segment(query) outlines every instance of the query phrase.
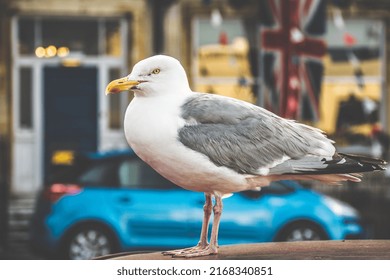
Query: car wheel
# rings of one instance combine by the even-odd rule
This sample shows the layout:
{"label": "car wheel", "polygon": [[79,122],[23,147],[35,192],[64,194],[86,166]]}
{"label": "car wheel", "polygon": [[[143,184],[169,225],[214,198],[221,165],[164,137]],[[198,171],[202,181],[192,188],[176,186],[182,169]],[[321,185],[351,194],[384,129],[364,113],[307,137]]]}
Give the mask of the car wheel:
{"label": "car wheel", "polygon": [[95,258],[99,256],[110,254],[114,252],[115,244],[114,240],[108,230],[107,230],[102,227],[96,226],[90,225],[92,226],[84,226],[74,231],[69,235],[65,244],[64,249],[65,257],[72,260],[80,260],[91,259]]}
{"label": "car wheel", "polygon": [[282,231],[278,236],[277,241],[306,241],[323,240],[328,239],[323,229],[319,226],[309,222],[298,222],[288,226],[284,229]]}

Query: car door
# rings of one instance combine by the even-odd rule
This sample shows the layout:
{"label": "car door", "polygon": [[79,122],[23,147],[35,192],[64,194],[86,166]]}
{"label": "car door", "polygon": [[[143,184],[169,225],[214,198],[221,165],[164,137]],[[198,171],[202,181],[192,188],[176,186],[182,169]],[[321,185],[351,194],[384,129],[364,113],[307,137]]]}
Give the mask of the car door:
{"label": "car door", "polygon": [[[249,200],[242,196],[242,194],[237,193],[230,197],[223,199],[223,209],[219,231],[219,245],[243,243],[258,242],[261,238],[262,234],[261,230],[263,222],[266,223],[269,213],[266,209],[262,209],[261,202],[259,205],[258,201]],[[189,232],[191,232],[199,237],[203,215],[203,210],[202,206],[205,200],[201,197],[197,197],[199,199],[191,201],[188,207],[190,212],[189,221]],[[211,232],[211,226],[213,222],[213,215],[211,215],[210,228],[209,232]]]}
{"label": "car door", "polygon": [[273,217],[271,211],[267,207],[267,199],[261,195],[260,195],[255,198],[248,196],[248,192],[241,193],[236,193],[231,197],[224,199],[224,209],[221,220],[219,240],[221,245],[227,244],[248,243],[267,241],[265,237],[267,236],[268,226]]}
{"label": "car door", "polygon": [[192,198],[192,194],[174,185],[162,177],[138,158],[134,157],[123,160],[118,167],[119,181],[121,186],[121,190],[117,192],[115,197],[117,210],[120,211],[121,221],[122,225],[125,229],[126,239],[131,246],[140,247],[181,247],[188,246],[191,242],[188,232],[188,203]]}
{"label": "car door", "polygon": [[270,186],[261,188],[261,191],[245,191],[234,195],[224,201],[224,211],[221,218],[220,235],[220,244],[261,242],[268,242],[274,240],[278,230],[277,225],[283,224],[286,220],[285,215],[280,215],[280,209],[288,213],[295,214],[295,208],[289,200],[290,194],[294,193],[294,189],[286,182],[280,181],[278,182],[273,182]]}

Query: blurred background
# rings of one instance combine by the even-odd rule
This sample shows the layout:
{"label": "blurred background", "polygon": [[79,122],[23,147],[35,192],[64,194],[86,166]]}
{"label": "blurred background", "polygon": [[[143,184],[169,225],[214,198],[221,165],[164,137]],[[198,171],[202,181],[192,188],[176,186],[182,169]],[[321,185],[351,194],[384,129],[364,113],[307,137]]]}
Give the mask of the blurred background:
{"label": "blurred background", "polygon": [[[0,259],[88,258],[117,251],[141,249],[152,250],[162,247],[180,247],[195,242],[200,230],[200,220],[190,224],[180,223],[186,205],[182,204],[174,214],[169,211],[183,194],[145,167],[127,148],[122,128],[125,109],[132,97],[130,93],[107,97],[103,93],[106,85],[111,80],[128,74],[136,62],[150,55],[164,53],[178,58],[185,68],[193,90],[230,96],[262,106],[284,117],[299,120],[324,130],[335,141],[339,151],[384,158],[388,161],[390,120],[387,76],[389,72],[388,25],[390,21],[390,0],[111,0],[68,0],[0,0]],[[236,231],[248,225],[248,213],[255,214],[251,224],[261,231],[259,223],[267,221],[268,236],[244,236],[245,232],[226,238],[226,243],[272,241],[359,238],[390,239],[390,221],[386,214],[390,209],[390,194],[388,173],[367,174],[362,183],[331,187],[309,182],[302,187],[290,182],[259,194],[239,196],[231,215],[242,219],[226,219]],[[295,217],[276,216],[263,210],[278,205],[292,205],[293,195],[305,190],[300,199],[320,204],[309,209],[300,204],[294,204]],[[145,210],[155,194],[158,206],[162,188],[170,191],[172,207],[161,206],[149,217],[134,215]],[[158,238],[168,225],[177,231],[165,231],[166,235],[189,236],[182,242]],[[246,212],[238,213],[240,209],[254,200],[258,203]],[[188,203],[201,211],[201,196]],[[307,215],[317,207],[329,209],[315,212],[319,219]],[[322,199],[305,196],[319,194]],[[129,164],[125,158],[135,159]]]}

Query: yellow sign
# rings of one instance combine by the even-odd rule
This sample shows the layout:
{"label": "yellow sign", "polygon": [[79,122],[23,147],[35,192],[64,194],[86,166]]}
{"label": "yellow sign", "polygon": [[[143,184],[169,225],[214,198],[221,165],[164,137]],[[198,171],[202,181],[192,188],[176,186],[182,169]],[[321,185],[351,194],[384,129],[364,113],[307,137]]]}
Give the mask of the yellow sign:
{"label": "yellow sign", "polygon": [[52,160],[52,164],[55,165],[72,165],[74,161],[74,152],[70,150],[59,150],[54,152],[53,151]]}

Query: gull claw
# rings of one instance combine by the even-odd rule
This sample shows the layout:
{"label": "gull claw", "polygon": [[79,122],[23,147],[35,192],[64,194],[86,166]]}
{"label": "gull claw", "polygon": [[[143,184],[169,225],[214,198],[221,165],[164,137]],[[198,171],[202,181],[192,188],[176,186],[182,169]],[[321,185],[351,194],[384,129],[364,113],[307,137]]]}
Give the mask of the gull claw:
{"label": "gull claw", "polygon": [[162,252],[163,255],[169,255],[173,257],[174,258],[189,258],[216,254],[218,253],[218,249],[209,245],[203,246],[198,245],[193,247],[175,250]]}

